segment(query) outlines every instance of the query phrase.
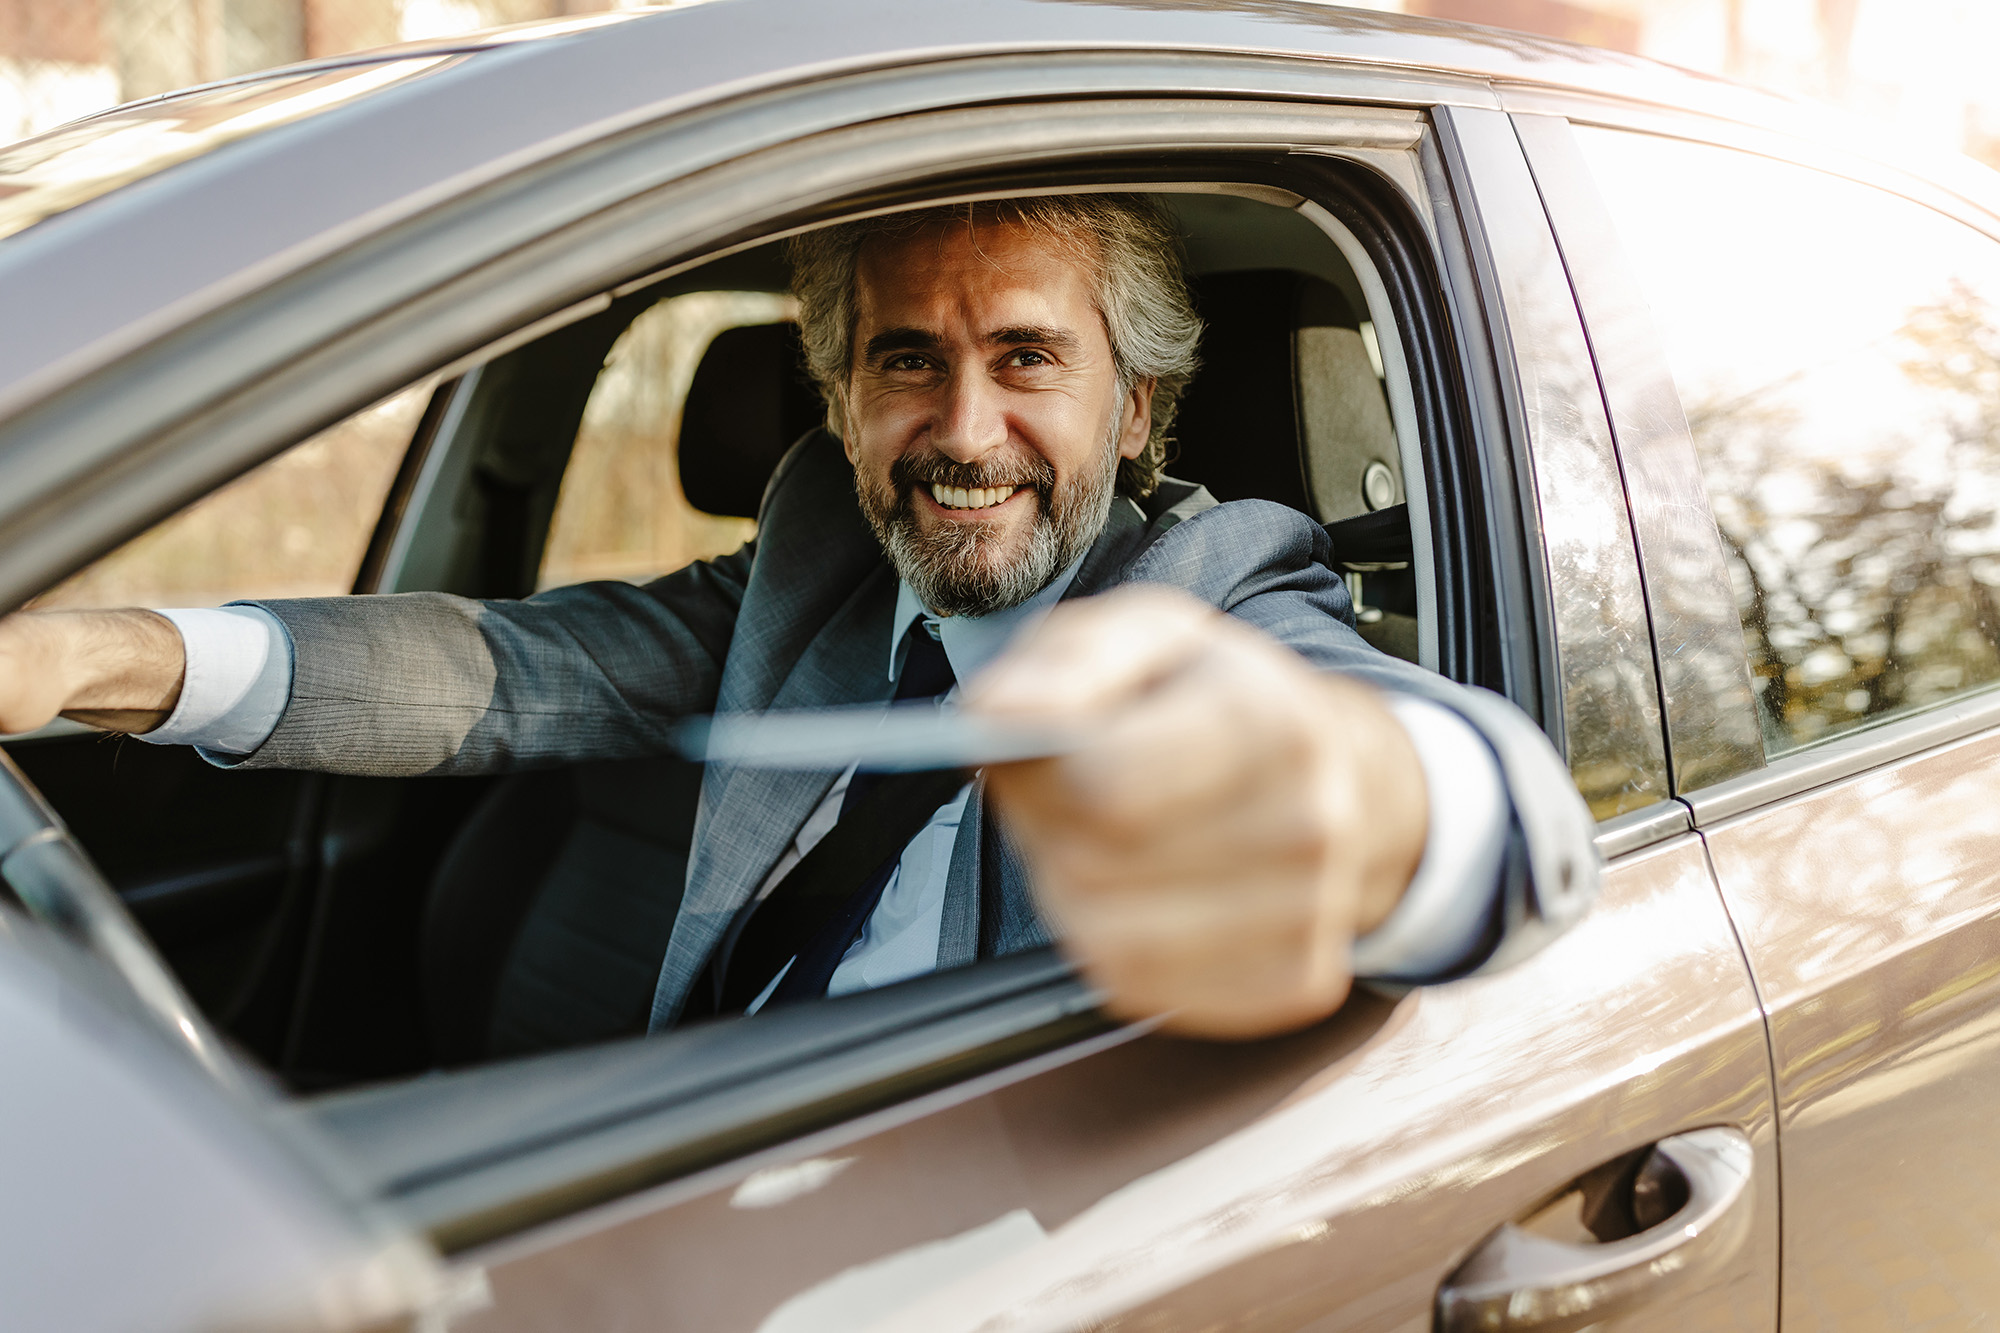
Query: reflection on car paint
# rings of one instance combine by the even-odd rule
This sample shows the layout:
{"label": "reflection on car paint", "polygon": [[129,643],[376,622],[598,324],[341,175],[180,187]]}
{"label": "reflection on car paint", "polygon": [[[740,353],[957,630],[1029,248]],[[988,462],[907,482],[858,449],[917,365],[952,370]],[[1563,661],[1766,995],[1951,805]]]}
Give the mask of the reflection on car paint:
{"label": "reflection on car paint", "polygon": [[2000,797],[2000,740],[1988,733],[1726,821],[1709,830],[1708,843],[1767,1009],[1785,1139],[1788,1302],[1812,1327],[1908,1327],[1911,1308],[1932,1308],[1973,1322],[2000,1301],[2000,1171],[1985,1148],[2000,1083],[2000,836],[1991,814]]}
{"label": "reflection on car paint", "polygon": [[143,102],[95,116],[0,149],[0,239],[19,232],[51,216],[237,140],[281,124],[300,120],[405,80],[459,62],[464,56],[424,56],[234,83]]}

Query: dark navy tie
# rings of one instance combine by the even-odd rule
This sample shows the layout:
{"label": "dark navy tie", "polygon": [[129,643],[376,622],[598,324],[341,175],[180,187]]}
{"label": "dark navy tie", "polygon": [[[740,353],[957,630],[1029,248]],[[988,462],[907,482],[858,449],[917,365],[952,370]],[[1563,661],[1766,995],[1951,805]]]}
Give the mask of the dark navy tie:
{"label": "dark navy tie", "polygon": [[[765,1007],[824,995],[833,974],[876,907],[901,856],[901,851],[887,859],[800,951]],[[897,702],[942,696],[955,685],[955,677],[942,645],[932,636],[925,621],[919,618],[908,631],[906,654],[894,698]],[[873,772],[855,772],[842,800],[841,814],[843,818],[885,775]]]}

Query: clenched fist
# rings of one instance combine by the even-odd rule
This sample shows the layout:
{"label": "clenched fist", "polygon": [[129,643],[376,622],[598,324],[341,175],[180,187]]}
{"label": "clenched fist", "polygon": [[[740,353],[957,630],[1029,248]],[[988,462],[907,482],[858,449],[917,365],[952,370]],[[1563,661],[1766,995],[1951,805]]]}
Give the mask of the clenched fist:
{"label": "clenched fist", "polygon": [[1031,636],[967,686],[967,706],[975,711],[1039,720],[1094,723],[1095,740],[1065,757],[997,766],[987,771],[990,793],[1030,861],[1041,906],[1058,926],[1066,949],[1122,1017],[1166,1014],[1169,1030],[1202,1037],[1251,1038],[1298,1028],[1332,1013],[1349,990],[1351,942],[1388,916],[1420,863],[1427,829],[1427,787],[1413,746],[1373,689],[1320,671],[1258,631],[1175,591],[1140,587],[1064,604]]}

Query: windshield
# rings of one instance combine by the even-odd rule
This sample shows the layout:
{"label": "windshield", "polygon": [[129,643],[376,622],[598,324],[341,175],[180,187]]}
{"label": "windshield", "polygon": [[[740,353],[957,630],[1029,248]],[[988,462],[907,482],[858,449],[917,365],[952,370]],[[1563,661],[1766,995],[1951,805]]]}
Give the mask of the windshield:
{"label": "windshield", "polygon": [[8,236],[115,189],[268,128],[305,118],[380,89],[466,58],[461,55],[429,55],[292,74],[198,90],[117,109],[0,149],[0,237]]}

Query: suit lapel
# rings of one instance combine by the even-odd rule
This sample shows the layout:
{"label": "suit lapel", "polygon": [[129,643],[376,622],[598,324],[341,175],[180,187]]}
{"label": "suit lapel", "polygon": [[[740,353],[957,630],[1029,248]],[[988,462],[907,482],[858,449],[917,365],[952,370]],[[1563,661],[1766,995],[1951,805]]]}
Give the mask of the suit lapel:
{"label": "suit lapel", "polygon": [[[718,713],[835,706],[888,700],[894,688],[885,671],[897,584],[854,501],[852,474],[833,438],[818,432],[801,443],[780,467],[760,518],[759,547],[720,684]],[[652,1024],[656,1029],[671,1022],[728,922],[768,874],[838,774],[785,772],[711,764],[704,775],[684,898],[667,948],[655,997]]]}

